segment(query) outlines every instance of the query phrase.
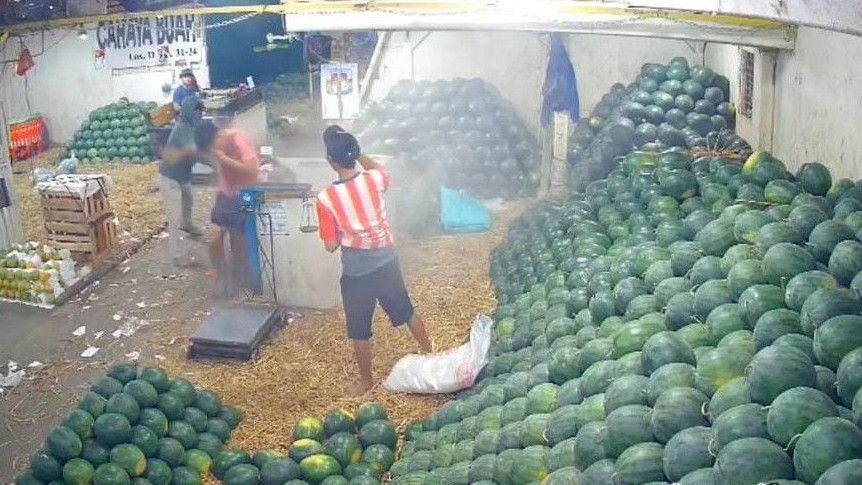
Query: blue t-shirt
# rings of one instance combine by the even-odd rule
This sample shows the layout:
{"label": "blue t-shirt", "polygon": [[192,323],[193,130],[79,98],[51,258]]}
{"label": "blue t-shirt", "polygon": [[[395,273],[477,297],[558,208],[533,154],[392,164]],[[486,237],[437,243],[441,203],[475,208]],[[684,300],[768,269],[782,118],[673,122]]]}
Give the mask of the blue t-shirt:
{"label": "blue t-shirt", "polygon": [[194,90],[186,85],[181,85],[175,89],[173,96],[173,102],[178,105],[182,106],[182,102],[189,96],[199,96],[199,92]]}

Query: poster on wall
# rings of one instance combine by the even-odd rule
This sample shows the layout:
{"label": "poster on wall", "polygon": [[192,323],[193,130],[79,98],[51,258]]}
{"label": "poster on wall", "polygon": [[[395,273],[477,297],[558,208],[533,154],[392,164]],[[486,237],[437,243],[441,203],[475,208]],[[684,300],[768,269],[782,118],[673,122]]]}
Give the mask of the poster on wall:
{"label": "poster on wall", "polygon": [[98,22],[96,30],[96,52],[103,52],[101,63],[104,67],[118,69],[134,67],[163,66],[187,66],[194,62],[201,62],[204,52],[203,37],[201,29],[202,22],[200,16],[190,15],[169,16],[164,16],[126,19]]}
{"label": "poster on wall", "polygon": [[330,63],[321,65],[321,79],[322,119],[355,119],[359,112],[359,84],[357,63]]}

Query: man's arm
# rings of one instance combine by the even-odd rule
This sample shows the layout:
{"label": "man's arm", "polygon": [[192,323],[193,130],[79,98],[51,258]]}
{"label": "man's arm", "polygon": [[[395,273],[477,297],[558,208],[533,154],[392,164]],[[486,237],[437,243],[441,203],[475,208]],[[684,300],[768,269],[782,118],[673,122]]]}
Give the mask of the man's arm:
{"label": "man's arm", "polygon": [[377,185],[377,190],[380,192],[384,192],[388,190],[390,183],[390,178],[388,172],[384,166],[366,155],[363,154],[359,156],[358,161],[364,170],[372,172],[372,178]]}
{"label": "man's arm", "polygon": [[332,213],[318,201],[316,205],[319,227],[319,234],[324,244],[325,249],[331,253],[335,252],[340,246],[337,227],[337,223]]}
{"label": "man's arm", "polygon": [[162,149],[162,160],[172,165],[179,163],[179,162],[196,154],[196,150],[193,148],[183,148],[167,145]]}
{"label": "man's arm", "polygon": [[247,156],[240,160],[233,159],[222,151],[217,149],[212,151],[213,159],[224,168],[247,175],[250,177],[256,176],[259,169],[257,166],[257,158],[253,156]]}
{"label": "man's arm", "polygon": [[384,166],[365,154],[361,154],[358,159],[359,164],[361,165],[363,169],[368,170],[385,170]]}

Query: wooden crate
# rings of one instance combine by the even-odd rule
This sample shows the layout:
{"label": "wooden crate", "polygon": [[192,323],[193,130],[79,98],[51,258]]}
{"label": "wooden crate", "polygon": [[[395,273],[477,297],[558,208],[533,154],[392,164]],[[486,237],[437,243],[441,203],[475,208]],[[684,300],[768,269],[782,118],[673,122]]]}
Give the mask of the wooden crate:
{"label": "wooden crate", "polygon": [[87,258],[92,258],[111,248],[117,241],[117,233],[115,221],[115,215],[112,210],[104,213],[97,220],[85,222],[46,222],[46,227],[48,231],[48,244],[57,249],[66,249],[80,256]]}
{"label": "wooden crate", "polygon": [[79,257],[92,258],[109,249],[115,244],[117,237],[115,220],[116,216],[111,208],[106,192],[101,189],[81,199],[78,194],[46,191],[40,194],[45,226],[48,237],[48,243],[58,249],[67,249]]}
{"label": "wooden crate", "polygon": [[41,201],[45,222],[78,222],[85,223],[94,221],[100,218],[106,213],[111,211],[109,201],[104,191],[100,190],[94,194],[82,199],[74,194],[63,194],[47,192],[41,194]]}
{"label": "wooden crate", "polygon": [[161,127],[167,125],[173,121],[176,114],[173,103],[167,103],[156,108],[149,113],[150,122],[153,127]]}

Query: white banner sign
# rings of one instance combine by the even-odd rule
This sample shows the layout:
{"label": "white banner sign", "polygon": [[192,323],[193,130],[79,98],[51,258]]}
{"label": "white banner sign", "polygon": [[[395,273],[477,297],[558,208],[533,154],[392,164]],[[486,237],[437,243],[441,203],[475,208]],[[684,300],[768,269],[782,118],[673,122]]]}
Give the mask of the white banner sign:
{"label": "white banner sign", "polygon": [[359,112],[359,84],[357,63],[333,63],[321,65],[321,77],[322,119],[355,119]]}
{"label": "white banner sign", "polygon": [[129,19],[101,22],[97,25],[95,38],[97,43],[95,56],[98,63],[110,68],[121,68],[164,65],[169,66],[181,66],[188,65],[192,62],[201,62],[204,48],[201,27],[202,21],[200,17],[192,15],[180,15]]}

